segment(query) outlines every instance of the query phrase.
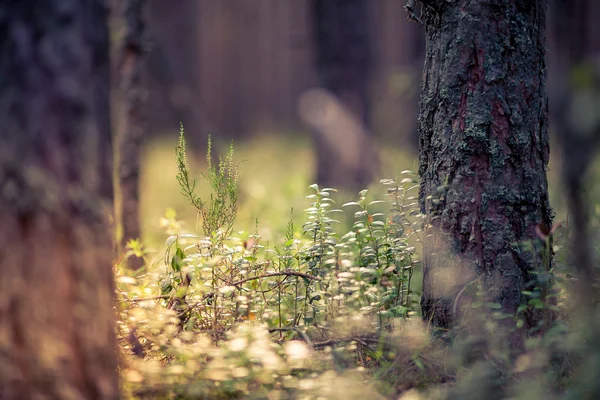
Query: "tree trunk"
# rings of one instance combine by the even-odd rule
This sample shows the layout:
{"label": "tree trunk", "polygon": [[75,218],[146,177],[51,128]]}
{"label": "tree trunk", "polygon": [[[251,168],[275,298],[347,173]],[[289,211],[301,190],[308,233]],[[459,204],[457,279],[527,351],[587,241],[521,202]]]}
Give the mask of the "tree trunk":
{"label": "tree trunk", "polygon": [[2,0],[0,4],[0,178],[0,380],[0,397],[7,399],[115,399],[119,397],[114,327],[111,234],[107,224],[112,193],[111,141],[109,121],[109,47],[106,8],[102,0],[70,0],[18,1]]}
{"label": "tree trunk", "polygon": [[[552,217],[548,196],[546,172],[549,155],[546,85],[545,38],[546,1],[459,0],[445,3],[439,8],[426,7],[423,15],[426,26],[426,58],[423,75],[419,122],[420,148],[419,172],[421,177],[420,204],[429,221],[425,250],[422,304],[423,316],[435,326],[448,327],[457,317],[456,312],[463,311],[464,287],[477,278],[486,290],[487,300],[500,304],[503,311],[514,315],[524,300],[523,290],[533,284],[533,272],[543,268],[543,245],[535,230],[549,231]],[[525,327],[534,326],[540,316],[528,314]],[[434,0],[422,3],[438,4]]]}
{"label": "tree trunk", "polygon": [[[142,79],[145,23],[143,15],[145,0],[127,0],[124,4],[125,35],[123,41],[121,59],[121,81],[122,92],[125,109],[121,131],[119,136],[117,152],[119,159],[117,166],[119,173],[119,191],[120,203],[118,219],[121,225],[120,246],[122,251],[130,240],[140,238],[139,204],[140,151],[145,130],[144,103],[145,94]],[[137,269],[143,265],[143,259],[134,255],[127,260],[128,265],[133,269]]]}
{"label": "tree trunk", "polygon": [[[179,0],[175,3],[162,0],[147,0],[148,33],[151,44],[145,69],[148,79],[148,97],[145,107],[147,116],[149,133],[154,134],[162,132],[177,133],[181,122],[185,125],[189,143],[196,153],[203,154],[208,134],[214,132],[202,109],[198,80],[202,66],[199,62],[200,40],[200,24],[204,22],[201,18],[200,10],[210,2],[195,0]],[[210,18],[216,18],[212,14]]]}
{"label": "tree trunk", "polygon": [[594,250],[599,232],[594,228],[595,216],[590,206],[594,190],[588,190],[595,185],[591,173],[600,148],[600,116],[598,112],[600,105],[600,65],[597,61],[600,49],[598,19],[600,15],[600,6],[596,0],[552,0],[550,25],[554,35],[551,60],[552,72],[550,97],[553,123],[562,154],[562,177],[569,218],[570,243],[569,250],[572,265],[578,277],[573,281],[571,296],[575,302],[573,320],[585,321],[578,330],[578,341],[584,344],[577,355],[581,361],[574,371],[571,398],[592,399],[600,390],[600,383],[596,373],[600,352],[600,321],[597,313],[600,294],[598,287],[598,261]]}
{"label": "tree trunk", "polygon": [[[365,127],[369,127],[369,106],[368,97],[371,62],[369,22],[369,0],[314,0],[313,7],[317,67],[321,86],[335,95],[353,116]],[[352,163],[343,162],[340,148],[346,145],[345,140],[336,140],[334,146],[331,139],[324,137],[328,133],[316,132],[315,139],[317,158],[317,183],[327,186],[340,186],[362,189],[373,177],[373,164],[377,162],[372,151],[368,129],[361,129],[354,132],[340,132],[340,135],[353,135],[357,138],[348,138],[351,143],[357,141],[361,144],[354,151]],[[339,130],[345,124],[341,121]]]}

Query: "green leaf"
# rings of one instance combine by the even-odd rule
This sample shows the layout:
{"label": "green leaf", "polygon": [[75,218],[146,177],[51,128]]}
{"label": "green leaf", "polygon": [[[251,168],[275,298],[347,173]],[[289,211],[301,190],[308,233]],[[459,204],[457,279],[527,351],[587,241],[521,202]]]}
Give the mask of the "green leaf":
{"label": "green leaf", "polygon": [[536,298],[529,300],[529,304],[533,306],[537,309],[543,309],[545,308],[544,304],[540,299]]}
{"label": "green leaf", "polygon": [[489,308],[494,309],[501,309],[501,305],[498,303],[492,302],[488,302],[484,304]]}
{"label": "green leaf", "polygon": [[425,370],[425,367],[422,361],[418,358],[414,358],[413,361],[416,366],[421,370]]}
{"label": "green leaf", "polygon": [[161,295],[166,295],[170,293],[172,291],[173,287],[169,279],[166,279],[162,281],[160,285],[161,287]]}
{"label": "green leaf", "polygon": [[516,326],[518,328],[522,328],[524,325],[524,320],[521,320],[521,319],[517,321]]}
{"label": "green leaf", "polygon": [[530,291],[522,291],[523,294],[527,296],[535,298],[539,297],[539,293]]}
{"label": "green leaf", "polygon": [[183,261],[185,257],[185,255],[182,250],[181,248],[177,247],[176,254],[172,257],[171,264],[173,271],[177,272],[181,271],[181,267],[183,266]]}

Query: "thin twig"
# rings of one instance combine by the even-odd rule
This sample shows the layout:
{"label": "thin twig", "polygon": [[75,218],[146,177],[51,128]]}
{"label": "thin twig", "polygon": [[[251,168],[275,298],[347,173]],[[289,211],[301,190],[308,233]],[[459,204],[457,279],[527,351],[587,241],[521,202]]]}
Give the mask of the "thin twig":
{"label": "thin twig", "polygon": [[281,276],[297,276],[312,280],[321,281],[321,278],[309,274],[293,271],[286,270],[286,271],[270,273],[265,274],[247,278],[235,282],[229,283],[232,286],[238,286],[253,280],[266,278],[270,277]]}
{"label": "thin twig", "polygon": [[120,299],[120,301],[125,302],[137,303],[138,302],[150,301],[166,299],[170,299],[172,297],[169,295],[161,295],[163,296],[158,296],[145,298],[125,299]]}
{"label": "thin twig", "polygon": [[295,327],[282,327],[280,328],[273,328],[269,329],[269,333],[280,332],[293,331],[298,333],[307,344],[311,350],[314,350],[314,346],[311,340],[307,334],[302,329]]}
{"label": "thin twig", "polygon": [[[245,283],[253,280],[266,278],[278,276],[296,276],[301,277],[312,280],[320,281],[321,278],[308,274],[300,272],[294,271],[284,271],[278,272],[265,274],[247,278],[234,282],[228,283],[229,285],[234,286],[239,286]],[[145,298],[127,299],[121,299],[119,301],[136,303],[139,302],[159,300],[165,299],[169,299],[173,296],[167,295],[158,296]],[[212,296],[215,292],[210,292],[203,295],[203,300]]]}
{"label": "thin twig", "polygon": [[314,343],[313,346],[316,349],[325,348],[323,347],[333,346],[337,344],[350,342],[354,341],[358,342],[361,340],[367,342],[369,341],[374,343],[378,343],[378,340],[368,339],[364,338],[360,338],[350,337],[351,338],[331,339],[321,342]]}
{"label": "thin twig", "polygon": [[318,349],[330,346],[333,346],[337,344],[350,342],[354,341],[368,348],[368,343],[379,343],[381,340],[369,337],[349,337],[347,338],[331,339],[324,341],[315,343],[311,346],[315,349]]}

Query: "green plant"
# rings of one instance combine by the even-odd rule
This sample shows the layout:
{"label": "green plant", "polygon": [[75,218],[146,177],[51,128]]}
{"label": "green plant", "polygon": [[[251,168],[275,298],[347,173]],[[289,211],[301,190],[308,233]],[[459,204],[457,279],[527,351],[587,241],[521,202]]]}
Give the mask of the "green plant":
{"label": "green plant", "polygon": [[224,159],[220,157],[217,166],[213,163],[211,154],[212,146],[211,136],[208,141],[206,160],[208,165],[208,172],[202,175],[209,183],[213,191],[207,204],[195,192],[197,182],[190,177],[190,170],[186,152],[186,144],[183,125],[181,123],[179,140],[176,151],[178,171],[177,177],[182,193],[196,209],[201,216],[204,235],[208,237],[227,237],[232,233],[233,225],[238,209],[238,194],[239,186],[238,165],[233,162],[234,145],[232,142]]}
{"label": "green plant", "polygon": [[[345,204],[344,210],[357,204],[361,211],[354,214],[355,221],[350,232],[339,232],[340,225],[333,215],[345,212],[334,208],[333,189],[311,185],[305,222],[297,232],[293,210],[281,241],[273,245],[264,242],[258,233],[258,222],[253,235],[242,231],[233,235],[233,224],[236,217],[239,181],[232,145],[216,167],[212,162],[209,149],[207,157],[208,171],[203,175],[213,190],[207,201],[198,197],[186,155],[186,142],[182,126],[177,149],[177,179],[182,193],[202,219],[203,235],[182,232],[173,209],[160,221],[170,234],[166,242],[165,261],[166,269],[151,271],[143,293],[156,288],[158,296],[129,298],[123,315],[136,321],[134,332],[142,346],[167,365],[175,366],[193,359],[200,371],[208,365],[202,355],[181,354],[183,337],[196,343],[202,337],[210,337],[211,346],[220,349],[248,324],[264,326],[269,337],[276,335],[281,343],[303,341],[310,352],[321,352],[329,347],[333,351],[323,353],[325,363],[310,366],[313,371],[325,371],[332,365],[341,371],[353,366],[380,365],[388,369],[394,365],[390,346],[385,338],[394,320],[418,311],[410,287],[412,272],[416,264],[415,249],[409,245],[409,237],[418,231],[419,220],[416,205],[409,195],[415,188],[412,177],[397,184],[393,179],[383,181],[391,200],[390,214],[371,210],[388,202],[380,200],[367,201],[368,191],[362,191],[357,202]],[[147,306],[166,315],[161,324],[151,324],[141,308]],[[291,373],[301,375],[301,369]]]}
{"label": "green plant", "polygon": [[[163,265],[154,264],[133,278],[127,270],[117,270],[120,320],[118,326],[123,364],[124,391],[134,398],[230,399],[241,398],[364,398],[377,392],[391,399],[413,387],[425,392],[422,396],[415,390],[405,395],[434,399],[476,397],[491,390],[503,396],[511,390],[529,394],[527,383],[530,376],[545,385],[538,398],[567,386],[574,361],[566,346],[577,338],[563,325],[553,323],[542,328],[537,337],[528,339],[523,359],[510,359],[507,339],[501,331],[503,321],[522,318],[525,311],[555,310],[556,291],[537,275],[527,302],[517,315],[504,315],[477,278],[459,293],[469,315],[449,340],[436,339],[421,321],[415,284],[419,264],[417,249],[424,220],[416,201],[417,181],[411,171],[403,171],[398,179],[383,179],[380,186],[360,191],[356,199],[336,208],[337,192],[333,189],[310,185],[305,213],[291,211],[270,240],[263,239],[258,221],[246,231],[233,231],[237,214],[239,181],[232,146],[215,167],[207,152],[208,171],[202,174],[212,189],[210,197],[199,199],[186,156],[183,127],[177,149],[177,178],[182,194],[202,219],[202,233],[189,233],[171,208],[160,221],[168,236]],[[555,275],[549,253],[539,271]],[[134,242],[131,250],[149,256],[149,250]],[[546,240],[544,249],[549,251],[551,242]],[[352,220],[351,226],[337,222]]]}

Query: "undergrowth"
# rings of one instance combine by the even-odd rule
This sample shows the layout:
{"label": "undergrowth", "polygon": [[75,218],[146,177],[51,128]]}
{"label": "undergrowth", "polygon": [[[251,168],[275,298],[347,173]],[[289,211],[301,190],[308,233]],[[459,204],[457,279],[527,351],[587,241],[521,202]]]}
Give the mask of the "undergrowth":
{"label": "undergrowth", "polygon": [[[233,398],[305,399],[392,398],[473,398],[495,392],[501,398],[508,393],[524,393],[531,388],[520,388],[527,379],[535,379],[541,387],[534,398],[555,395],[566,387],[572,362],[565,326],[545,319],[545,334],[528,342],[529,353],[515,361],[505,356],[503,347],[485,337],[459,335],[451,344],[431,336],[421,319],[413,276],[420,263],[413,243],[419,243],[425,221],[417,206],[418,183],[413,173],[405,170],[399,178],[380,181],[388,196],[375,200],[366,189],[359,193],[356,200],[337,206],[335,189],[310,185],[307,197],[308,207],[301,213],[290,210],[287,227],[278,240],[269,243],[259,236],[259,221],[247,231],[233,232],[238,206],[239,175],[232,144],[225,157],[213,164],[210,140],[207,155],[208,171],[203,175],[213,192],[199,196],[187,159],[183,126],[176,151],[178,181],[182,194],[196,210],[202,232],[183,232],[174,210],[169,210],[161,220],[168,236],[163,257],[134,276],[124,270],[117,270],[120,318],[118,324],[124,398],[226,399]],[[552,290],[545,286],[525,294],[531,299],[526,306],[557,312],[557,301],[547,302]],[[471,308],[485,307],[478,311],[488,336],[494,334],[497,321],[485,315],[495,315],[495,305],[474,301]],[[354,222],[347,231],[338,221],[349,214]],[[141,254],[144,250],[138,242],[132,251]],[[296,223],[300,214],[305,222]]]}

